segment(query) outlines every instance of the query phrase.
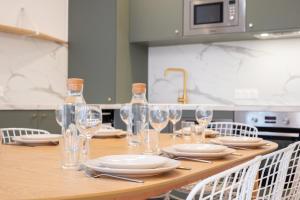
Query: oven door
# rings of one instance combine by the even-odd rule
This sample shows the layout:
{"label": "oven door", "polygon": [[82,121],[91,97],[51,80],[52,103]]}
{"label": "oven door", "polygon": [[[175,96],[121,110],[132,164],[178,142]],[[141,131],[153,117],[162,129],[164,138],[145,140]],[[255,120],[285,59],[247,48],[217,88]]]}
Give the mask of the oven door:
{"label": "oven door", "polygon": [[278,149],[280,149],[284,148],[293,143],[299,141],[300,138],[299,135],[300,130],[296,129],[277,128],[273,128],[257,127],[259,131],[258,133],[258,137],[260,137],[264,139],[272,141],[278,144]]}

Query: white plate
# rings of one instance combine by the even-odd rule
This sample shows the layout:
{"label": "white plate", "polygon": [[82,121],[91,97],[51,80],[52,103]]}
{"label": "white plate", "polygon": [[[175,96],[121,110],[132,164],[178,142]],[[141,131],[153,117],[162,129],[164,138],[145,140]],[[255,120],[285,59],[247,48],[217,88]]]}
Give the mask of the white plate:
{"label": "white plate", "polygon": [[128,155],[129,154],[126,154],[122,155],[114,155],[101,157],[97,159],[97,162],[103,166],[111,168],[126,169],[147,169],[156,168],[161,166],[165,164],[168,160],[168,158],[160,156],[150,155],[138,155],[134,154]]}
{"label": "white plate", "polygon": [[160,167],[152,169],[118,169],[105,167],[100,164],[97,159],[87,161],[84,165],[86,166],[86,167],[101,173],[108,173],[121,175],[129,177],[141,177],[152,176],[166,172],[168,172],[177,168],[180,164],[180,162],[175,160],[169,159],[167,157],[167,162],[163,165]]}
{"label": "white plate", "polygon": [[20,136],[17,136],[12,138],[16,143],[27,144],[44,144],[51,143],[55,143],[59,142],[59,139],[54,139],[48,140],[50,139],[42,140],[41,139],[35,140],[28,140],[20,138]]}
{"label": "white plate", "polygon": [[28,135],[16,136],[15,138],[17,137],[22,139],[23,140],[35,140],[33,141],[40,140],[44,141],[49,140],[47,141],[51,140],[49,141],[57,140],[63,136],[59,134],[39,134],[37,135]]}
{"label": "white plate", "polygon": [[114,131],[100,132],[96,132],[94,135],[94,137],[121,137],[126,136],[127,133],[121,130],[117,130],[119,131]]}
{"label": "white plate", "polygon": [[183,152],[198,153],[216,153],[221,152],[229,148],[226,147],[221,145],[209,144],[180,144],[178,145],[174,145],[173,148],[177,151]]}
{"label": "white plate", "polygon": [[231,154],[235,152],[235,150],[234,149],[226,148],[227,149],[222,152],[216,153],[198,153],[182,152],[176,151],[174,148],[170,147],[165,147],[167,148],[163,148],[162,151],[168,154],[170,154],[176,156],[193,157],[198,158],[213,159],[217,159],[222,158]]}
{"label": "white plate", "polygon": [[120,129],[116,129],[112,128],[114,129],[100,129],[96,131],[96,134],[103,134],[118,133],[123,131]]}
{"label": "white plate", "polygon": [[243,137],[245,136],[240,137],[232,136],[226,136],[222,137],[219,137],[218,140],[224,143],[257,143],[262,141],[262,138],[252,137]]}
{"label": "white plate", "polygon": [[264,140],[260,141],[261,142],[251,143],[236,143],[222,142],[217,138],[210,141],[213,143],[227,146],[243,147],[248,148],[255,148],[266,145],[268,143]]}

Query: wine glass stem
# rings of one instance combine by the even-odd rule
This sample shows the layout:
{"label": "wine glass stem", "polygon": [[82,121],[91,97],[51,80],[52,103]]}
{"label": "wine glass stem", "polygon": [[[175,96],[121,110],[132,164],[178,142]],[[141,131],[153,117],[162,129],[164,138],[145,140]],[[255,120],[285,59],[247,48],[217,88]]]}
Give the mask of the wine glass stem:
{"label": "wine glass stem", "polygon": [[82,153],[82,161],[83,163],[87,161],[89,158],[90,160],[90,144],[91,138],[90,136],[86,136],[86,138],[85,136],[83,140]]}
{"label": "wine glass stem", "polygon": [[173,138],[176,138],[176,123],[173,122],[172,124],[173,130]]}

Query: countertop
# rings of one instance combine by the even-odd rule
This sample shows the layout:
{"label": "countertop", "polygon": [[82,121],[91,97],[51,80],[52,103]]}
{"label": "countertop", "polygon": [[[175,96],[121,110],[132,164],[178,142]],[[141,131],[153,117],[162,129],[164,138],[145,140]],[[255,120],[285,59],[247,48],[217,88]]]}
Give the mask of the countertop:
{"label": "countertop", "polygon": [[[300,112],[300,105],[222,105],[200,104],[180,104],[183,108],[183,110],[195,110],[198,105],[210,106],[213,110],[224,111],[275,111],[296,112]],[[0,105],[0,110],[54,110],[56,107],[56,105]],[[122,104],[100,104],[103,110],[104,109],[120,109],[120,108]]]}

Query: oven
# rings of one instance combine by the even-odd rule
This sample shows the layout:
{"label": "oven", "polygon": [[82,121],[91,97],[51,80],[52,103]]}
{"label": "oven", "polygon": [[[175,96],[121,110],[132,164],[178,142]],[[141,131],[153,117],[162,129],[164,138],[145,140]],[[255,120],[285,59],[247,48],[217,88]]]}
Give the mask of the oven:
{"label": "oven", "polygon": [[184,0],[184,34],[185,36],[201,34],[225,33],[240,32],[245,32],[245,18],[246,4],[246,0]]}
{"label": "oven", "polygon": [[300,140],[300,112],[264,112],[242,111],[236,111],[234,115],[234,121],[243,123],[251,125],[257,127],[259,132],[258,133],[259,137],[276,142],[279,146],[279,149],[286,147],[290,144]]}

